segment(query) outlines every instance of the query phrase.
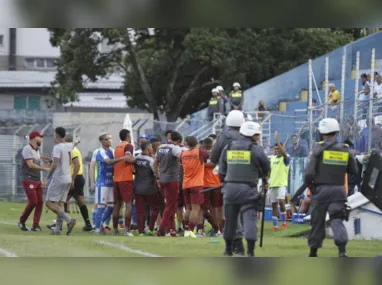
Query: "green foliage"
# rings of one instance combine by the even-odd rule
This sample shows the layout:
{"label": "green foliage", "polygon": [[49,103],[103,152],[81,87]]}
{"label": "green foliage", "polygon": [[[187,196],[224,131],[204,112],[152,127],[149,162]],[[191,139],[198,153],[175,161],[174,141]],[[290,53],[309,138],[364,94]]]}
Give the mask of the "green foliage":
{"label": "green foliage", "polygon": [[[50,29],[52,45],[60,47],[62,52],[61,58],[56,63],[58,72],[54,84],[55,93],[64,103],[75,99],[75,93],[83,89],[83,80],[96,81],[99,77],[104,77],[118,67],[125,75],[124,91],[130,106],[149,110],[157,119],[159,113],[164,112],[170,122],[196,111],[206,106],[211,90],[214,86],[221,85],[229,92],[233,82],[240,82],[243,89],[253,86],[304,63],[309,59],[322,55],[351,41],[352,35],[341,30],[321,29],[276,29],[272,28],[262,29],[237,28],[225,29],[216,28],[156,29],[152,32],[147,29]],[[98,46],[102,43],[108,47],[106,51],[100,51]]]}

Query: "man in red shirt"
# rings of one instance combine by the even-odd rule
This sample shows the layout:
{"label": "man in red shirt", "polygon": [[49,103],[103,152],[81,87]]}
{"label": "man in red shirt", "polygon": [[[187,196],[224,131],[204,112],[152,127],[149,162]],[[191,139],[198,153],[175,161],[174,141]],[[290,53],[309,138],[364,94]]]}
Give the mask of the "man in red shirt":
{"label": "man in red shirt", "polygon": [[185,228],[184,237],[190,237],[197,238],[193,231],[197,223],[197,229],[203,231],[203,223],[199,223],[202,221],[203,211],[200,210],[204,202],[204,194],[199,192],[203,190],[204,178],[204,164],[207,160],[209,154],[203,149],[198,148],[198,142],[196,138],[192,136],[190,136],[185,139],[185,144],[188,149],[181,153],[181,163],[183,167],[183,184],[184,198],[186,206],[186,211],[184,215],[184,220]]}
{"label": "man in red shirt", "polygon": [[31,230],[34,231],[41,231],[39,224],[42,212],[44,202],[43,197],[43,191],[41,179],[41,171],[49,171],[49,167],[41,166],[41,159],[38,147],[41,145],[43,136],[40,132],[35,131],[29,134],[29,144],[24,147],[22,151],[22,155],[23,157],[21,169],[22,179],[22,184],[28,200],[27,205],[19,220],[18,227],[23,231],[29,231],[25,224],[31,213],[35,208],[33,224]]}

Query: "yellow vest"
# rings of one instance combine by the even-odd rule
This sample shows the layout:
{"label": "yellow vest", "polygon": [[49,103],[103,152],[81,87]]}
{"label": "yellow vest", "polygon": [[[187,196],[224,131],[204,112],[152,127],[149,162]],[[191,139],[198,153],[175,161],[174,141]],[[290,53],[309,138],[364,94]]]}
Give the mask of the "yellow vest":
{"label": "yellow vest", "polygon": [[[76,158],[78,158],[80,167],[77,175],[82,175],[83,173],[83,163],[81,154],[77,147],[74,147],[72,151],[72,160]],[[73,174],[74,170],[74,165],[71,161],[71,174]]]}
{"label": "yellow vest", "polygon": [[210,99],[209,104],[210,105],[214,105],[218,104],[218,100],[217,99],[213,97],[213,98]]}
{"label": "yellow vest", "polygon": [[271,188],[278,187],[287,186],[288,184],[289,164],[287,167],[284,163],[284,157],[282,156],[278,157],[275,155],[271,157],[271,168],[270,183],[269,187]]}
{"label": "yellow vest", "polygon": [[241,98],[242,96],[242,92],[240,91],[236,92],[232,92],[231,97],[234,98]]}

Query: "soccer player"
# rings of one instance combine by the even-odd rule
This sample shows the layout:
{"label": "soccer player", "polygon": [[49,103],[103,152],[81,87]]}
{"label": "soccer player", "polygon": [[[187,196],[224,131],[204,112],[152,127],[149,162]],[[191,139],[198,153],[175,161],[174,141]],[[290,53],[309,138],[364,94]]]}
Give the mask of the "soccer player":
{"label": "soccer player", "polygon": [[[74,147],[72,152],[71,171],[72,179],[72,183],[71,188],[68,194],[67,203],[73,197],[78,205],[85,224],[83,231],[92,231],[92,226],[89,218],[88,209],[86,205],[84,197],[84,193],[85,179],[83,175],[83,165],[82,156],[80,152],[77,147]],[[65,141],[69,143],[73,143],[73,136],[70,134],[65,136]]]}
{"label": "soccer player", "polygon": [[196,238],[196,236],[193,232],[197,223],[197,229],[203,231],[203,223],[197,222],[201,220],[202,214],[201,207],[204,202],[204,194],[199,192],[203,189],[204,177],[204,163],[207,162],[208,153],[204,149],[198,148],[198,142],[196,138],[192,136],[188,136],[185,140],[185,144],[189,148],[182,153],[180,158],[183,166],[183,188],[186,207],[186,212],[184,216],[185,228],[184,237],[191,237]]}
{"label": "soccer player", "polygon": [[35,210],[33,224],[31,230],[34,231],[41,231],[41,227],[39,225],[43,207],[43,191],[40,174],[41,171],[48,171],[49,167],[41,166],[41,159],[38,147],[41,145],[43,137],[41,133],[34,131],[29,134],[29,144],[24,147],[22,151],[22,155],[23,159],[21,165],[22,184],[28,200],[27,205],[19,219],[18,227],[23,231],[29,231],[25,224],[32,211]]}
{"label": "soccer player", "polygon": [[114,201],[113,178],[114,171],[113,166],[115,164],[126,159],[128,157],[126,156],[116,159],[114,159],[113,149],[111,149],[112,140],[112,136],[107,133],[102,133],[99,137],[102,147],[98,151],[96,155],[96,160],[98,167],[98,175],[96,183],[96,191],[95,195],[97,200],[97,209],[95,227],[95,231],[96,235],[105,234],[103,227],[101,227],[102,223],[106,221],[112,214],[114,209]]}
{"label": "soccer player", "polygon": [[[224,228],[223,211],[223,196],[221,190],[222,189],[218,189],[213,191],[204,193],[204,201],[211,201],[212,213],[212,220],[208,222],[210,222],[213,228],[213,235],[217,236],[221,234]],[[219,174],[214,174],[213,169],[217,166],[208,159],[204,169],[204,188],[209,188],[219,186],[221,185]],[[206,138],[203,142],[203,148],[207,151],[209,155],[213,146],[213,140],[210,138]],[[208,205],[210,204],[208,203],[204,205],[204,210],[205,212]],[[219,233],[219,224],[220,226],[220,234]]]}
{"label": "soccer player", "polygon": [[122,129],[119,133],[119,135],[121,142],[116,146],[114,154],[116,159],[118,159],[126,156],[131,157],[130,163],[127,161],[120,161],[114,165],[114,198],[115,206],[113,214],[113,227],[115,235],[119,235],[118,226],[118,220],[122,203],[124,202],[126,206],[125,213],[125,229],[124,236],[133,236],[130,232],[131,219],[132,215],[132,206],[134,197],[133,176],[133,166],[134,158],[133,156],[134,152],[134,148],[131,141],[130,131],[126,129]]}
{"label": "soccer player", "polygon": [[56,226],[51,235],[60,235],[63,221],[65,220],[68,226],[67,235],[71,233],[76,224],[76,220],[74,218],[70,218],[64,211],[64,204],[66,201],[69,190],[72,184],[71,167],[71,156],[73,148],[73,144],[65,141],[66,130],[61,127],[56,127],[54,136],[55,144],[53,148],[53,161],[44,184],[45,186],[52,176],[52,178],[47,189],[46,200],[46,206],[57,215]]}
{"label": "soccer player", "polygon": [[289,170],[291,158],[285,151],[282,144],[279,140],[277,132],[275,132],[275,155],[271,157],[271,169],[269,190],[269,194],[272,205],[272,211],[273,231],[278,231],[278,206],[280,206],[281,219],[282,223],[282,229],[287,230],[285,200],[287,191]]}
{"label": "soccer player", "polygon": [[[137,214],[138,233],[141,236],[145,235],[150,236],[154,236],[154,228],[160,209],[160,201],[158,193],[159,185],[154,173],[154,159],[152,158],[153,150],[151,145],[148,141],[141,144],[141,154],[135,158],[135,187]],[[149,212],[151,209],[149,228],[144,234],[145,215],[146,205],[149,205]]]}
{"label": "soccer player", "polygon": [[[179,180],[180,178],[177,206],[177,210],[176,215],[178,224],[178,228],[177,233],[181,235],[185,234],[184,233],[184,229],[185,225],[184,220],[184,210],[185,206],[183,192],[183,168],[181,163],[180,167]],[[189,149],[182,144],[180,146],[182,152]]]}
{"label": "soccer player", "polygon": [[175,215],[177,207],[177,200],[179,188],[179,177],[180,163],[179,159],[181,154],[181,150],[179,146],[182,140],[182,135],[174,130],[171,134],[171,140],[166,144],[160,146],[157,151],[155,163],[155,175],[160,182],[160,186],[163,191],[166,202],[166,204],[161,223],[159,229],[156,233],[157,236],[164,236],[166,227],[169,231],[169,234],[173,237],[177,236],[175,229]]}

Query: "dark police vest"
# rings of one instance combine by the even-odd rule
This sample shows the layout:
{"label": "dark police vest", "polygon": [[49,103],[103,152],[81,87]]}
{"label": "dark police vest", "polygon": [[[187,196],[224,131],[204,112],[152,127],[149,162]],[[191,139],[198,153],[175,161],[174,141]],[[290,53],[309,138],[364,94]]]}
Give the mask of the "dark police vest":
{"label": "dark police vest", "polygon": [[253,161],[252,154],[252,148],[255,143],[242,140],[238,140],[229,143],[227,147],[226,159],[227,163],[227,172],[225,178],[225,182],[234,183],[257,183],[259,178],[259,169],[255,161]]}
{"label": "dark police vest", "polygon": [[236,106],[236,105],[240,105],[242,99],[243,93],[242,95],[242,91],[236,91],[238,92],[232,91],[231,96],[231,103]]}
{"label": "dark police vest", "polygon": [[346,144],[344,144],[337,142],[329,146],[323,142],[319,142],[319,146],[321,149],[317,158],[318,161],[316,167],[316,175],[314,181],[316,185],[344,185],[344,179],[348,164],[351,155]]}

